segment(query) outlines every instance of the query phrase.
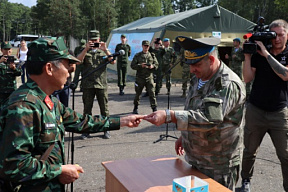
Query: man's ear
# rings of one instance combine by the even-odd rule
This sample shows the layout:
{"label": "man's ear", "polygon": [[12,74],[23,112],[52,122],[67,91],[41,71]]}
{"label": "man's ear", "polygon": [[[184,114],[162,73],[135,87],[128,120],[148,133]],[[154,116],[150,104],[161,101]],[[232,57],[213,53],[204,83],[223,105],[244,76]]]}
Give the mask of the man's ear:
{"label": "man's ear", "polygon": [[52,76],[53,66],[53,64],[49,62],[45,64],[47,65],[44,66],[44,71],[48,76]]}
{"label": "man's ear", "polygon": [[210,64],[210,65],[214,63],[215,59],[215,57],[211,55],[209,56]]}

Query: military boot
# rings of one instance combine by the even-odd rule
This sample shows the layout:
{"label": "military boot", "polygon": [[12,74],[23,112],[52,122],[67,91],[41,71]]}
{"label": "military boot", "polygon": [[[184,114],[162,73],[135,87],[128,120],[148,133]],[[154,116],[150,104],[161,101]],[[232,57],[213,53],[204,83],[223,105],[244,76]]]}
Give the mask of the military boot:
{"label": "military boot", "polygon": [[138,106],[136,105],[134,105],[133,114],[138,114]]}
{"label": "military boot", "polygon": [[124,86],[120,86],[119,89],[119,95],[124,95],[124,91],[122,90],[124,90]]}
{"label": "military boot", "polygon": [[186,98],[186,90],[183,90],[183,94],[179,97],[183,98]]}
{"label": "military boot", "polygon": [[152,107],[152,111],[154,112],[157,111],[157,107],[155,106],[156,107]]}

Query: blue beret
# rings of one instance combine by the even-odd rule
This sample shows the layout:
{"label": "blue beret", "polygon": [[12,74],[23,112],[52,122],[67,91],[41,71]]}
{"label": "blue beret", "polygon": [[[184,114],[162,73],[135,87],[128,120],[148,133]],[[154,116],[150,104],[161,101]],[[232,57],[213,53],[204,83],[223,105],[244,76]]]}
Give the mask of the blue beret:
{"label": "blue beret", "polygon": [[170,41],[170,39],[168,38],[164,38],[163,41],[164,42]]}
{"label": "blue beret", "polygon": [[240,44],[241,40],[240,38],[239,38],[234,38],[233,41],[238,41]]}
{"label": "blue beret", "polygon": [[185,54],[186,63],[189,64],[194,64],[200,61],[207,55],[215,49],[215,46],[219,44],[221,39],[213,37],[209,38],[204,38],[194,39],[187,37],[182,36],[178,36],[177,38],[176,36],[176,43],[177,41],[179,45],[185,49],[184,56]]}

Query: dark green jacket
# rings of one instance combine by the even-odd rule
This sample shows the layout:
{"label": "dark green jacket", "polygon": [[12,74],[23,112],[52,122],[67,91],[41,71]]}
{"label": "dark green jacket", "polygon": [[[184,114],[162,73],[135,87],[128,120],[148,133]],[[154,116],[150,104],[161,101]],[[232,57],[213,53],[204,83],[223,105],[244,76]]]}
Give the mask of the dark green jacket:
{"label": "dark green jacket", "polygon": [[[141,52],[136,53],[131,63],[131,68],[135,70],[137,70],[136,77],[145,79],[150,78],[154,79],[153,78],[153,71],[158,69],[158,62],[156,58],[154,53],[150,53],[149,51],[146,53],[145,54],[142,50]],[[154,65],[154,68],[152,69],[146,68],[142,68],[142,63],[146,63],[149,64]]]}
{"label": "dark green jacket", "polygon": [[121,50],[124,50],[125,51],[125,55],[119,55],[117,58],[117,64],[127,65],[128,63],[128,58],[131,54],[131,48],[129,44],[125,44],[119,43],[121,44],[117,44],[115,50],[115,52],[117,52]]}
{"label": "dark green jacket", "polygon": [[[12,93],[8,101],[0,114],[0,178],[11,181],[22,185],[20,192],[45,191],[64,191],[64,186],[59,181],[57,177],[60,175],[62,170],[61,165],[65,164],[64,149],[64,139],[65,131],[78,133],[87,132],[99,132],[107,130],[115,130],[120,129],[120,118],[109,118],[86,116],[77,113],[61,104],[56,97],[46,95],[37,85],[34,81],[28,79],[28,82]],[[56,143],[47,160],[38,160],[53,143]]]}

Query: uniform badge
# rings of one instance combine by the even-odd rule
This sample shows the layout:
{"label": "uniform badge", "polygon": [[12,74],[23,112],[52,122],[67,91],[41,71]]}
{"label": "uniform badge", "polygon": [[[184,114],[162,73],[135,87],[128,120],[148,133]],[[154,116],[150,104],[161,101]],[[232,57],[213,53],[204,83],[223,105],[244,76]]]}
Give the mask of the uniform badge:
{"label": "uniform badge", "polygon": [[286,58],[288,57],[284,56],[282,58],[281,56],[281,60],[280,63],[284,65],[286,65]]}
{"label": "uniform badge", "polygon": [[52,110],[54,106],[54,104],[51,100],[49,96],[47,95],[44,100],[45,103],[50,110]]}

